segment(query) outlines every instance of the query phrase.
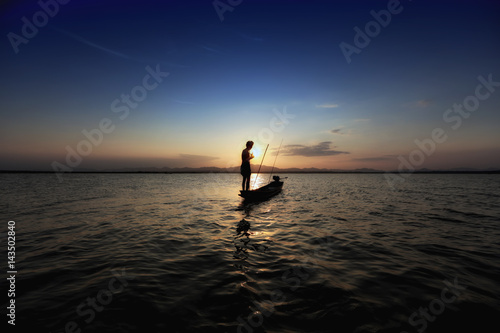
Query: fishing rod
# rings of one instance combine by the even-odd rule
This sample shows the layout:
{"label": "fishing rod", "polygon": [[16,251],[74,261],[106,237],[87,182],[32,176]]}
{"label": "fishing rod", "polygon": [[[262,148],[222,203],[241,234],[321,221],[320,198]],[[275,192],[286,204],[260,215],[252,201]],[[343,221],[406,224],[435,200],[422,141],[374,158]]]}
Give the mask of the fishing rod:
{"label": "fishing rod", "polygon": [[282,139],[277,153],[272,167],[272,170],[271,170],[268,182],[270,182],[271,178],[274,168],[279,152],[283,141],[283,139]]}
{"label": "fishing rod", "polygon": [[257,173],[257,176],[255,177],[253,186],[251,187],[252,189],[255,185],[256,181],[258,177],[258,175],[260,172],[261,167],[267,151],[269,144],[266,147],[266,149],[263,156],[262,160]]}

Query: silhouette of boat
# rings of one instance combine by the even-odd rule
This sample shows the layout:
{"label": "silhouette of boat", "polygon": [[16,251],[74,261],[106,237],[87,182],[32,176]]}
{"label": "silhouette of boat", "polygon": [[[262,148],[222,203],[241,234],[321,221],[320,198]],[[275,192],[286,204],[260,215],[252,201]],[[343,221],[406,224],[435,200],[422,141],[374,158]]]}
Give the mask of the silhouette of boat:
{"label": "silhouette of boat", "polygon": [[284,182],[280,180],[280,176],[273,176],[274,181],[266,185],[261,187],[254,190],[240,190],[239,196],[243,197],[247,201],[261,201],[266,200],[275,195],[281,192]]}

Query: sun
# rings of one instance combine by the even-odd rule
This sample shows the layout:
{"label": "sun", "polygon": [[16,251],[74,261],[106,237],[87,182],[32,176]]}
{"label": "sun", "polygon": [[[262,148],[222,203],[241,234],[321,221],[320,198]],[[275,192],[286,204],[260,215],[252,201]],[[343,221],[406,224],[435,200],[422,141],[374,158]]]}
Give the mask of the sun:
{"label": "sun", "polygon": [[261,149],[259,147],[255,146],[254,145],[251,151],[252,152],[254,156],[254,160],[260,158],[260,157],[262,153]]}

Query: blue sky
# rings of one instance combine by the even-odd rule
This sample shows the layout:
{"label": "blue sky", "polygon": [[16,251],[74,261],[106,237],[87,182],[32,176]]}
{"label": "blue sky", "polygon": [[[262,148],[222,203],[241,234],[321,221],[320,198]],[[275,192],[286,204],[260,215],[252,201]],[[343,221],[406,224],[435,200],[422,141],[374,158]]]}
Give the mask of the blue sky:
{"label": "blue sky", "polygon": [[[239,165],[239,155],[247,140],[255,140],[257,149],[263,151],[268,143],[274,149],[284,140],[279,166],[351,169],[364,167],[390,170],[398,167],[401,158],[417,157],[415,140],[429,139],[434,128],[442,128],[448,136],[417,166],[440,169],[464,167],[477,168],[500,168],[500,91],[492,91],[455,130],[451,126],[456,122],[443,117],[447,110],[475,93],[479,76],[494,82],[500,82],[500,3],[492,1],[219,1],[230,9],[219,15],[212,1],[70,1],[66,4],[41,0],[53,17],[44,12],[38,1],[11,1],[1,6],[0,29],[2,34],[0,112],[1,118],[0,169],[52,170],[55,161],[71,169],[82,168],[217,166]],[[339,44],[346,43],[355,46],[356,26],[366,34],[366,26],[375,21],[373,13],[389,13],[388,6],[395,10],[385,28],[379,23],[368,44],[352,54],[348,63]],[[123,108],[122,94],[131,96],[133,90],[141,100],[131,106],[123,120],[111,106],[115,99]],[[102,119],[110,119],[113,129],[92,143],[81,132],[97,130]],[[151,77],[145,81],[155,89],[144,90],[144,77],[151,74],[147,68],[165,73],[158,83]],[[38,23],[37,32],[28,38],[22,33],[26,21]],[[68,163],[68,151],[76,152],[75,163]],[[276,112],[292,115],[280,120]]]}

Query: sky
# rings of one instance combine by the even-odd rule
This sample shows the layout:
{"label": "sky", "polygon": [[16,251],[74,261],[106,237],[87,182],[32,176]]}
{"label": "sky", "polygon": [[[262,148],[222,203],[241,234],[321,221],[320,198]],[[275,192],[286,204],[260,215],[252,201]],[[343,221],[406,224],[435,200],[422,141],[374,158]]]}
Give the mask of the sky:
{"label": "sky", "polygon": [[249,139],[255,142],[255,164],[259,163],[268,145],[264,164],[272,165],[278,151],[276,166],[281,168],[376,169],[382,170],[409,169],[500,168],[500,1],[439,1],[413,0],[367,1],[183,0],[177,1],[31,0],[27,1],[4,1],[0,6],[0,74],[0,170],[72,170],[150,167],[227,167],[239,165],[241,151]]}

